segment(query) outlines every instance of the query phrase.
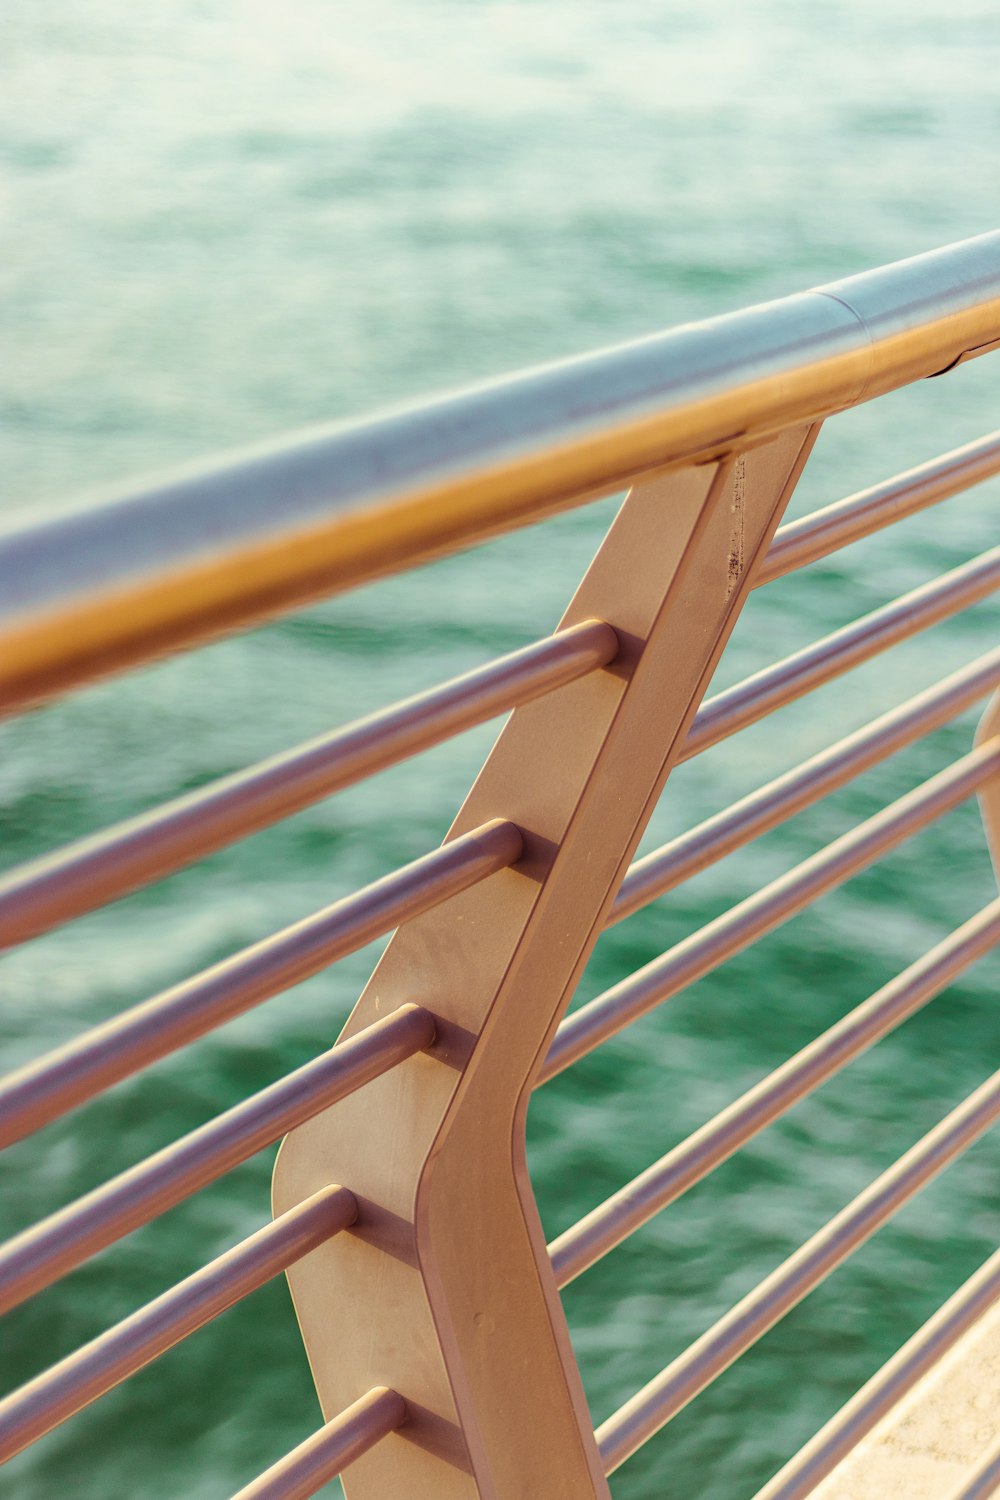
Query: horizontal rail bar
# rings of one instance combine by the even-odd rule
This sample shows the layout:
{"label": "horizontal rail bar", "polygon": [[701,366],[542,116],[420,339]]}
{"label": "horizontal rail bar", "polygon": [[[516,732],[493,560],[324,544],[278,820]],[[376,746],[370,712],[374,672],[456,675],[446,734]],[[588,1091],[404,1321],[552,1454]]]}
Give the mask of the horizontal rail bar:
{"label": "horizontal rail bar", "polygon": [[1000,1070],[975,1091],[708,1330],[599,1428],[596,1436],[607,1474],[618,1467],[850,1256],[922,1188],[1000,1119]]}
{"label": "horizontal rail bar", "polygon": [[66,1358],[0,1402],[0,1462],[5,1462],[290,1266],[294,1262],[357,1220],[358,1202],[347,1189],[333,1185],[307,1199]]}
{"label": "horizontal rail bar", "polygon": [[805,907],[849,878],[969,796],[1000,768],[1000,739],[993,738],[741,902],[566,1018],[561,1024],[537,1082],[544,1083],[635,1020],[706,975]]}
{"label": "horizontal rail bar", "polygon": [[377,882],[108,1021],[0,1080],[0,1147],[9,1145],[210,1030],[322,970],[337,959],[515,862],[522,851],[522,837],[513,824],[497,821],[459,837]]}
{"label": "horizontal rail bar", "polygon": [[906,638],[953,615],[993,592],[1000,584],[1000,547],[995,548],[864,616],[705,701],[695,717],[680,757],[684,762]]}
{"label": "horizontal rail bar", "polygon": [[639,473],[743,446],[944,370],[1000,340],[1000,234],[994,233],[805,293],[520,376],[353,427],[319,430],[288,444],[237,457],[224,467],[174,476],[155,487],[9,535],[0,545],[0,695],[7,712],[71,686],[552,514],[596,493],[610,493]]}
{"label": "horizontal rail bar", "polygon": [[307,1500],[324,1484],[365,1454],[377,1443],[404,1424],[408,1414],[403,1398],[387,1387],[377,1387],[369,1392],[254,1481],[239,1491],[233,1500]]}
{"label": "horizontal rail bar", "polygon": [[19,943],[144,886],[448,738],[609,664],[618,650],[619,640],[610,626],[594,620],[568,628],[426,692],[224,778],[15,869],[0,877],[0,948]]}
{"label": "horizontal rail bar", "polygon": [[829,1473],[916,1384],[1000,1298],[1000,1250],[983,1265],[781,1471],[760,1490],[755,1500],[804,1500]]}
{"label": "horizontal rail bar", "polygon": [[756,588],[827,556],[845,546],[980,483],[1000,472],[1000,432],[995,432],[804,517],[781,526],[752,585]]}
{"label": "horizontal rail bar", "polygon": [[57,1212],[0,1246],[0,1312],[6,1311],[60,1278],[86,1259],[167,1210],[272,1143],[323,1108],[357,1090],[392,1067],[432,1045],[435,1034],[434,1016],[418,1005],[404,1005],[396,1011]]}
{"label": "horizontal rail bar", "polygon": [[564,1287],[702,1179],[776,1119],[939,994],[961,973],[1000,942],[1000,902],[998,898],[755,1086],[557,1238],[548,1248],[558,1287]]}
{"label": "horizontal rail bar", "polygon": [[816,802],[904,746],[936,729],[992,690],[1000,680],[1000,652],[1000,647],[917,695],[633,863],[624,880],[606,922],[616,924],[717,861]]}
{"label": "horizontal rail bar", "polygon": [[968,1477],[962,1480],[956,1489],[949,1494],[946,1500],[988,1500],[1000,1491],[1000,1443],[998,1443]]}

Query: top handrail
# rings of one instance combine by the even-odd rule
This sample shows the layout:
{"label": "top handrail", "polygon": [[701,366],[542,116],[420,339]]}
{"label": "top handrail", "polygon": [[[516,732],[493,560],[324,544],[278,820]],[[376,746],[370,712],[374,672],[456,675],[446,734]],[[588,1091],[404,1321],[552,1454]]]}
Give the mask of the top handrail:
{"label": "top handrail", "polygon": [[995,232],[800,294],[509,378],[360,424],[332,427],[165,480],[158,485],[10,534],[0,541],[0,711],[8,712],[90,680],[524,524],[615,489],[641,472],[749,446],[794,424],[815,421],[917,379],[939,373],[1000,342],[1000,232]]}

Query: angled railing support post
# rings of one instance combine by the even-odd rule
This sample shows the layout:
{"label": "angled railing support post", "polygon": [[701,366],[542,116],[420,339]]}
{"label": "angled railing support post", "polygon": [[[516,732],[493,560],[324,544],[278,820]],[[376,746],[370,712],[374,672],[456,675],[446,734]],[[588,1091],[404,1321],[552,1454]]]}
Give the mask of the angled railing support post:
{"label": "angled railing support post", "polygon": [[439,1017],[436,1044],[293,1132],[282,1146],[275,1172],[274,1207],[279,1214],[332,1180],[346,1184],[361,1204],[356,1226],[303,1258],[288,1275],[324,1413],[331,1416],[377,1384],[397,1390],[407,1402],[409,1422],[347,1470],[344,1487],[353,1500],[579,1500],[608,1493],[527,1173],[523,1128],[531,1087],[604,919],[815,437],[816,427],[791,430],[741,455],[649,477],[634,486],[563,619],[564,627],[591,617],[609,622],[621,644],[612,665],[512,713],[448,837],[496,817],[512,820],[523,834],[519,863],[398,930],[345,1027],[346,1037],[409,1000]]}

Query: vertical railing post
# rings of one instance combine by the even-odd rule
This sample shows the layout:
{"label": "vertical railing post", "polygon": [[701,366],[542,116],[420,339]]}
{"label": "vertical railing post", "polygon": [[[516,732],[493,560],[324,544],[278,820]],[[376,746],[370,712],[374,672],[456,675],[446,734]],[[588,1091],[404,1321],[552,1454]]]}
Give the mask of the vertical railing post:
{"label": "vertical railing post", "polygon": [[[994,775],[979,791],[979,802],[987,840],[997,881],[1000,886],[1000,775]],[[974,742],[978,745],[1000,736],[1000,693],[997,693],[990,701],[980,720]]]}
{"label": "vertical railing post", "polygon": [[760,562],[815,437],[815,428],[798,428],[734,457],[650,477],[634,486],[561,623],[604,619],[618,634],[619,654],[608,668],[513,712],[448,837],[497,817],[512,820],[524,836],[519,863],[398,930],[345,1028],[345,1037],[409,1000],[439,1017],[436,1045],[293,1132],[285,1141],[275,1171],[275,1212],[282,1212],[331,1180],[346,1184],[362,1205],[356,1226],[302,1260],[288,1275],[323,1409],[330,1416],[377,1384],[403,1395],[410,1421],[346,1471],[345,1488],[353,1500],[579,1500],[608,1494],[529,1182],[524,1153],[524,1123],[531,1086]]}

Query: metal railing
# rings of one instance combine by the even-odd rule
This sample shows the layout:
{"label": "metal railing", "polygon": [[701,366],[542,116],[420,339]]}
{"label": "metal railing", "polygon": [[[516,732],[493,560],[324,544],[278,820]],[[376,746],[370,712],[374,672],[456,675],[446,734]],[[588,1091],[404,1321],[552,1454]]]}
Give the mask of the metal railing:
{"label": "metal railing", "polygon": [[[95,678],[631,485],[622,510],[554,634],[472,672],[6,873],[0,882],[0,945],[23,943],[496,715],[513,711],[443,846],[0,1079],[0,1145],[8,1145],[392,929],[397,930],[336,1046],[0,1247],[0,1309],[9,1309],[280,1138],[271,1223],[0,1402],[0,1458],[15,1454],[273,1277],[287,1273],[327,1422],[239,1495],[306,1497],[344,1468],[351,1497],[602,1497],[614,1470],[1000,1117],[1000,1073],[988,1080],[594,1433],[557,1293],[791,1107],[936,996],[1000,940],[997,899],[546,1247],[525,1166],[524,1123],[530,1092],[972,795],[979,794],[993,851],[1000,846],[1000,701],[968,753],[564,1019],[576,982],[599,934],[1000,688],[1000,646],[642,858],[629,863],[671,769],[879,653],[988,597],[1000,584],[997,547],[708,699],[703,694],[748,592],[1000,472],[1000,432],[776,530],[824,418],[1000,345],[1000,233],[808,293],[224,465],[15,534],[0,543],[0,695],[9,713]],[[802,1498],[1000,1293],[996,1256],[761,1493],[760,1500]],[[995,1452],[961,1492],[984,1497],[1000,1486]]]}

